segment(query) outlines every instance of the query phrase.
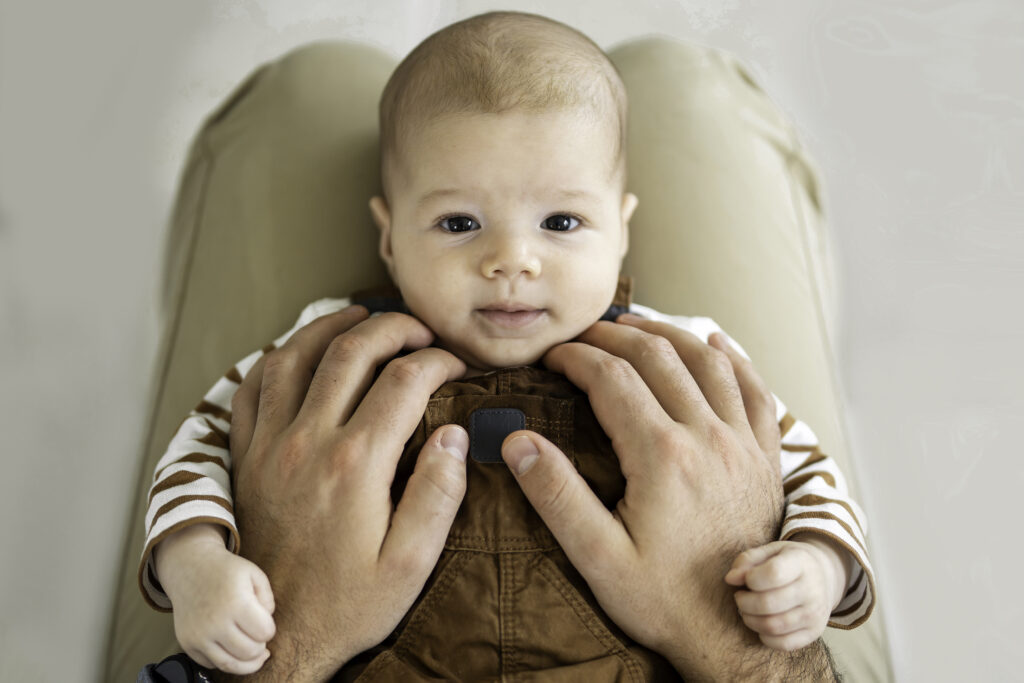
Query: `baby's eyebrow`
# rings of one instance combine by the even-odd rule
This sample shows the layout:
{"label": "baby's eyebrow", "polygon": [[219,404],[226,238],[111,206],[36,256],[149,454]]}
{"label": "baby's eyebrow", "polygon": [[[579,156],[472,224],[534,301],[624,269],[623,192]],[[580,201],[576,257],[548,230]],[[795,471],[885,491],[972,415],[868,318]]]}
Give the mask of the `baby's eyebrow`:
{"label": "baby's eyebrow", "polygon": [[436,199],[459,194],[461,191],[455,188],[445,188],[441,189],[433,190],[420,198],[417,203],[417,208],[420,208],[432,201]]}
{"label": "baby's eyebrow", "polygon": [[[422,196],[417,203],[417,209],[421,208],[430,202],[440,198],[458,195],[464,192],[468,194],[481,194],[479,190],[468,188],[470,189],[461,190],[457,188],[443,188],[433,190]],[[580,189],[566,189],[558,191],[551,191],[550,194],[553,199],[584,199],[592,201],[597,201],[598,197],[591,192]]]}

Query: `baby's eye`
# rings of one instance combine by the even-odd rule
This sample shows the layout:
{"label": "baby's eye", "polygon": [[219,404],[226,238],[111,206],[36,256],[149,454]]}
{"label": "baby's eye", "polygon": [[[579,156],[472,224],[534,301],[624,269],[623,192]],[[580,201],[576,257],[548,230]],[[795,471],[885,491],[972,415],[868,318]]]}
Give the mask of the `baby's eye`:
{"label": "baby's eye", "polygon": [[438,224],[444,231],[452,233],[460,233],[478,229],[479,225],[475,220],[467,216],[460,215],[456,215],[441,219]]}
{"label": "baby's eye", "polygon": [[[575,228],[579,224],[579,220],[575,217],[567,214],[559,214],[548,217],[543,221],[542,226],[548,230],[557,231],[569,231]],[[576,225],[571,224],[575,221]]]}

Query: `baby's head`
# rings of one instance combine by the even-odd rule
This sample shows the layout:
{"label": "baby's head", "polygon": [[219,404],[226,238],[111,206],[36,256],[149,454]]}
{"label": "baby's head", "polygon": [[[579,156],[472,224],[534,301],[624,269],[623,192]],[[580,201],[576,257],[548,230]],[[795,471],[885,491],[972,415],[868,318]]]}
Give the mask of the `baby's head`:
{"label": "baby's head", "polygon": [[572,339],[601,317],[614,298],[620,265],[628,246],[628,222],[638,200],[625,191],[626,94],[616,69],[600,49],[582,34],[558,22],[530,14],[495,12],[463,20],[428,37],[399,64],[384,90],[380,104],[381,162],[384,197],[373,197],[369,206],[381,233],[380,253],[411,312],[436,332],[438,345],[451,351],[477,370],[532,364],[554,345]]}

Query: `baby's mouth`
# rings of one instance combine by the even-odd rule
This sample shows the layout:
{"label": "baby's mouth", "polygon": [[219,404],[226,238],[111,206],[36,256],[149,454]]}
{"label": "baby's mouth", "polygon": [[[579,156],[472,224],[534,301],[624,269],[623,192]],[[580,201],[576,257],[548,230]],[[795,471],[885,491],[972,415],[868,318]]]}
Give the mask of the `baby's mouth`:
{"label": "baby's mouth", "polygon": [[525,304],[511,303],[504,303],[491,305],[475,310],[479,315],[489,322],[499,327],[511,329],[519,329],[527,326],[543,317],[547,313],[546,309],[533,307]]}

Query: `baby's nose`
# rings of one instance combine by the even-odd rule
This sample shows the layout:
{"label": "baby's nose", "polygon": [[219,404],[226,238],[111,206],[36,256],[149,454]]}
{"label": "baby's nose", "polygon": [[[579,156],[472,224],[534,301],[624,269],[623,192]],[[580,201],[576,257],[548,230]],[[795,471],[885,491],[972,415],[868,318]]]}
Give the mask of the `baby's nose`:
{"label": "baby's nose", "polygon": [[495,234],[490,241],[481,262],[482,274],[486,277],[491,278],[499,276],[514,278],[520,275],[535,277],[541,273],[541,263],[538,255],[527,239],[517,235],[505,235]]}

